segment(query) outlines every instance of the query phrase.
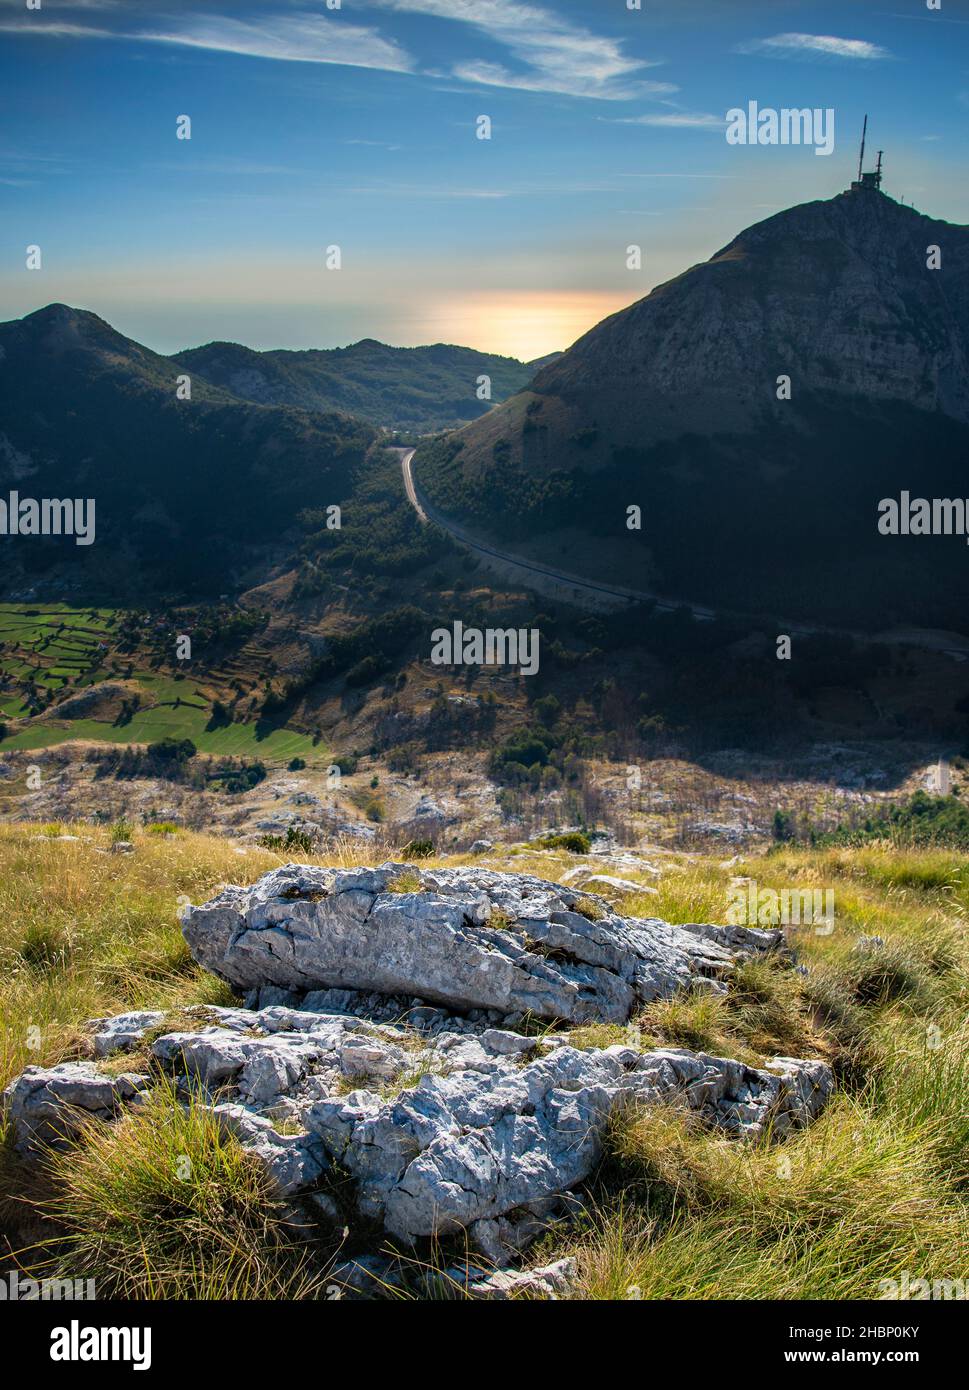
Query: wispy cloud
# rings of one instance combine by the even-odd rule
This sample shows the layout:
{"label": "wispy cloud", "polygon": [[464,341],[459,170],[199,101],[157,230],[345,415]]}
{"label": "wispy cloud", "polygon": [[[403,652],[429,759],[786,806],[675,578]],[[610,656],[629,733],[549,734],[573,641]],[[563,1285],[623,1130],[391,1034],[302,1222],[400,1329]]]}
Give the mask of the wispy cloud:
{"label": "wispy cloud", "polygon": [[[44,11],[36,11],[33,18],[0,19],[0,32],[56,38],[109,39],[160,43],[273,60],[343,65],[410,73],[416,66],[415,60],[394,39],[385,37],[372,28],[349,23],[341,16],[335,18],[303,13],[283,15],[275,13],[243,19],[216,14],[205,14],[167,18],[157,27],[132,25],[132,14],[124,15],[126,27],[112,29],[96,27],[89,24],[49,19]],[[67,8],[114,8],[103,3],[86,7],[75,3]]]}
{"label": "wispy cloud", "polygon": [[370,5],[387,10],[462,22],[508,50],[511,60],[520,66],[512,68],[501,62],[477,59],[457,60],[451,75],[474,84],[603,99],[622,100],[649,94],[649,90],[669,92],[677,89],[669,84],[645,84],[638,74],[655,63],[626,56],[619,40],[596,34],[559,12],[519,0],[367,0]]}
{"label": "wispy cloud", "polygon": [[58,21],[50,22],[45,18],[43,22],[28,19],[0,20],[0,32],[19,34],[30,36],[78,38],[111,38],[116,36],[112,31],[91,26]]}
{"label": "wispy cloud", "polygon": [[620,118],[614,123],[650,126],[672,129],[695,129],[720,130],[725,127],[725,117],[709,113],[684,111],[678,112],[647,114],[634,117]]}
{"label": "wispy cloud", "polygon": [[137,38],[255,57],[285,61],[337,64],[404,72],[413,71],[416,61],[393,40],[385,38],[372,28],[348,24],[342,18],[332,19],[323,16],[303,14],[287,16],[274,15],[258,20],[243,20],[217,16],[191,17],[163,30],[141,32]]}
{"label": "wispy cloud", "polygon": [[770,57],[787,58],[844,58],[867,61],[881,60],[891,58],[891,53],[884,47],[862,40],[792,32],[779,34],[766,38],[750,40],[736,45],[734,51],[741,54],[757,54]]}
{"label": "wispy cloud", "polygon": [[[419,16],[465,26],[470,50],[462,57],[460,33],[451,37],[453,55],[442,74],[440,64],[425,67],[396,40],[374,27],[351,22],[346,12],[322,14],[310,10],[305,0],[290,0],[288,7],[271,7],[268,0],[235,1],[231,14],[220,13],[217,0],[210,11],[182,14],[138,0],[127,0],[122,8],[113,0],[65,0],[60,16],[52,17],[44,10],[0,20],[0,31],[56,38],[111,39],[157,43],[279,61],[338,64],[398,72],[442,75],[475,88],[484,86],[610,100],[666,96],[679,90],[674,83],[645,81],[643,73],[657,62],[627,55],[621,39],[602,35],[557,9],[525,0],[361,0],[361,8],[390,14]],[[505,52],[480,56],[480,40]],[[0,0],[0,10],[13,11],[13,0]]]}

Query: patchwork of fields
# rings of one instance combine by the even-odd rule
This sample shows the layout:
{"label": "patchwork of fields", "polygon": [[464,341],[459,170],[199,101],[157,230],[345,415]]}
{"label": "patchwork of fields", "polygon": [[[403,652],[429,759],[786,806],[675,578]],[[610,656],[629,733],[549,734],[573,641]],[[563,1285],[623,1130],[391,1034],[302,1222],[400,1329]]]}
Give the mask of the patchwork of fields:
{"label": "patchwork of fields", "polygon": [[[104,676],[103,663],[116,638],[116,616],[112,610],[93,608],[76,609],[64,604],[38,604],[30,605],[0,604],[0,674],[19,683],[32,681],[38,688],[53,692],[80,678],[86,684]],[[24,702],[0,691],[0,712],[7,718],[16,718],[28,712]]]}
{"label": "patchwork of fields", "polygon": [[[319,761],[326,752],[307,735],[264,721],[220,723],[212,719],[212,704],[216,692],[198,680],[141,669],[138,656],[118,660],[118,613],[106,608],[74,608],[64,604],[0,605],[0,720],[8,725],[7,736],[0,741],[0,751],[38,749],[77,739],[116,744],[153,743],[165,738],[190,739],[201,753],[226,756],[258,756],[271,759]],[[104,681],[122,679],[139,707],[121,717],[73,717],[57,718],[56,708],[17,727],[11,723],[31,714],[24,687],[32,686],[47,698],[70,687],[73,696]]]}

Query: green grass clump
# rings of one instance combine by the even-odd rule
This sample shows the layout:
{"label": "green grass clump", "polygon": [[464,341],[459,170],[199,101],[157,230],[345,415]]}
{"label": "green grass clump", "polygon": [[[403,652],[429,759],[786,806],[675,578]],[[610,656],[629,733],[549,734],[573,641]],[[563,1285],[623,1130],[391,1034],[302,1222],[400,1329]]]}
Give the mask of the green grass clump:
{"label": "green grass clump", "polygon": [[591,852],[591,838],[583,832],[568,832],[560,834],[552,834],[541,837],[538,843],[544,848],[550,849],[561,848],[575,854],[586,855]]}
{"label": "green grass clump", "polygon": [[120,818],[110,827],[110,838],[112,844],[122,843],[131,841],[134,835],[134,826],[124,818]]}
{"label": "green grass clump", "polygon": [[607,911],[603,904],[593,897],[581,897],[574,903],[573,910],[591,921],[597,921],[602,919],[607,915]]}
{"label": "green grass clump", "polygon": [[921,987],[923,973],[917,961],[906,951],[896,944],[855,946],[847,962],[848,980],[856,998],[863,1004],[882,1003],[915,995]]}
{"label": "green grass clump", "polygon": [[415,872],[406,871],[397,875],[387,883],[385,891],[401,894],[417,893],[421,891],[421,881],[419,875]]}
{"label": "green grass clump", "polygon": [[181,828],[173,822],[169,821],[164,821],[160,822],[152,822],[145,826],[146,833],[154,835],[173,835],[178,834]]}
{"label": "green grass clump", "polygon": [[161,1083],[146,1102],[112,1125],[90,1125],[70,1153],[52,1157],[48,1175],[56,1194],[46,1207],[61,1235],[56,1247],[56,1261],[63,1270],[93,1270],[99,1297],[166,1299],[298,1298],[311,1296],[319,1280],[310,1270],[307,1256],[283,1225],[283,1210],[259,1161],[223,1132],[219,1122],[201,1103],[180,1104],[172,1085]]}

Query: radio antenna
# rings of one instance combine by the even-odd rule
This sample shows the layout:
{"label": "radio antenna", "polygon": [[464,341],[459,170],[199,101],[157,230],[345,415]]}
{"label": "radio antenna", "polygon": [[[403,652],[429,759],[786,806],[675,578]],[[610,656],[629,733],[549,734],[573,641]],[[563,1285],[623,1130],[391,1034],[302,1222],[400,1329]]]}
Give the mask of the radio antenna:
{"label": "radio antenna", "polygon": [[866,138],[867,124],[867,112],[864,117],[863,132],[861,142],[858,172],[858,182],[861,183]]}

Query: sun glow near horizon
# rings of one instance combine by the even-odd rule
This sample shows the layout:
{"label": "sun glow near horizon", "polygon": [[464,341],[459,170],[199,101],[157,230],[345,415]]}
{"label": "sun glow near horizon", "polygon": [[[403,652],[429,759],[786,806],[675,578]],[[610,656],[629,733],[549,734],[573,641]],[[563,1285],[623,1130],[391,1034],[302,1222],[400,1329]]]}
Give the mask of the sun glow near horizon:
{"label": "sun glow near horizon", "polygon": [[604,318],[627,306],[630,301],[627,295],[605,291],[537,291],[481,292],[441,302],[433,316],[420,319],[413,324],[412,345],[441,341],[529,361],[567,348]]}

